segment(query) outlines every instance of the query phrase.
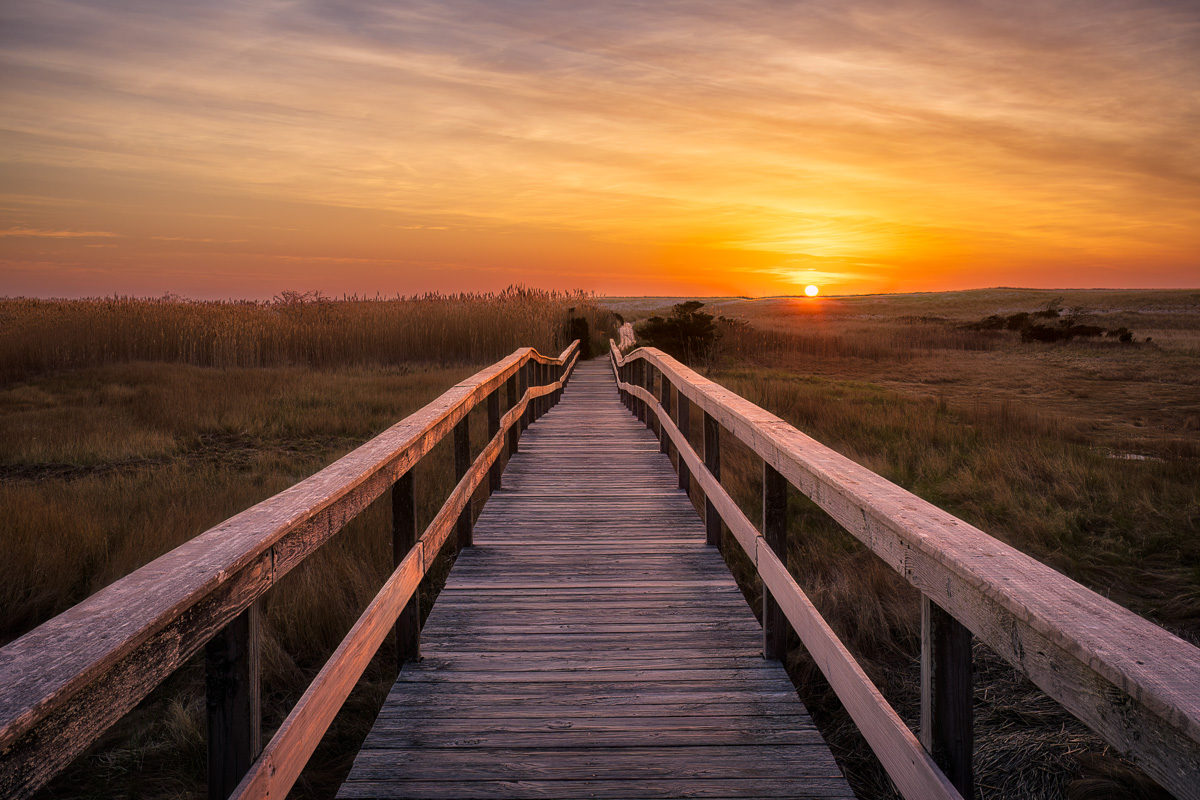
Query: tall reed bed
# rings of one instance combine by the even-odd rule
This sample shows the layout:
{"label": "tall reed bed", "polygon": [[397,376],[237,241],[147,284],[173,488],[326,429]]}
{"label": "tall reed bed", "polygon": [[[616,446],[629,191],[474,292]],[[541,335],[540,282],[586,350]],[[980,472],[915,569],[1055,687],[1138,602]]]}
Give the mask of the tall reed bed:
{"label": "tall reed bed", "polygon": [[496,293],[430,294],[392,299],[327,298],[315,293],[286,292],[271,301],[190,301],[171,297],[156,299],[114,297],[78,300],[0,299],[0,381],[11,382],[47,371],[134,361],[174,362],[209,367],[305,366],[319,368],[424,362],[481,364],[496,360],[522,345],[556,353],[566,344],[571,316],[586,318],[598,344],[615,331],[614,319],[587,294],[512,287]]}

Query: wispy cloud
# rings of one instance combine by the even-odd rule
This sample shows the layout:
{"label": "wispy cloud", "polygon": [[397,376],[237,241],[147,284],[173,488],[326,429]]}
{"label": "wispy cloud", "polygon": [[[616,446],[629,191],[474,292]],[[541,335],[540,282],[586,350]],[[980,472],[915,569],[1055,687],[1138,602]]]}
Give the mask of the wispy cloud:
{"label": "wispy cloud", "polygon": [[43,238],[60,239],[105,238],[118,237],[117,233],[102,231],[76,231],[48,230],[21,228],[0,230],[0,237]]}
{"label": "wispy cloud", "polygon": [[[59,208],[0,193],[13,229],[32,222],[51,230],[113,226],[104,209],[117,208],[151,237],[181,242],[239,241],[248,228],[299,228],[280,241],[294,248],[314,239],[354,253],[362,234],[320,219],[296,227],[286,215],[288,202],[388,215],[400,251],[440,228],[561,232],[634,246],[692,244],[871,262],[1032,258],[1030,252],[1134,264],[1200,250],[1200,70],[1200,8],[1193,3],[1108,0],[999,5],[981,0],[835,0],[585,4],[538,1],[355,2],[167,3],[38,1],[0,6],[0,102],[5,106],[0,169],[42,174],[41,186],[22,195],[62,198]],[[229,196],[274,203],[259,219],[178,228],[178,220],[218,214]],[[87,172],[140,185],[80,209],[69,176]],[[494,267],[482,251],[474,263]],[[747,271],[750,283],[770,276]]]}

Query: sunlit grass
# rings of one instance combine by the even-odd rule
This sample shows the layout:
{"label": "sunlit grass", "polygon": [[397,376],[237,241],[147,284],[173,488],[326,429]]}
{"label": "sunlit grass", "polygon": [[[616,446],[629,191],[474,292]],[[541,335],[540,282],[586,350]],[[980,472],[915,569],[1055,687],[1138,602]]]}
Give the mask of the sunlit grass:
{"label": "sunlit grass", "polygon": [[[1003,310],[1036,310],[1036,305],[989,307],[986,301],[1027,302],[1022,291],[999,290],[965,295],[854,299],[832,313],[794,312],[784,300],[757,307],[750,326],[732,326],[704,368],[706,375],[843,454],[1188,640],[1200,642],[1200,408],[1195,395],[1200,375],[1200,299],[1195,292],[1108,293],[1105,314],[1154,338],[1125,346],[1116,342],[1022,343],[1016,334],[965,330],[960,323]],[[789,566],[817,607],[910,725],[917,725],[916,663],[919,647],[919,594],[809,500],[791,492]],[[1081,771],[1094,777],[1074,785],[1126,796],[1159,797],[1129,766],[1102,756],[1103,743],[985,648],[976,645],[978,766],[984,797],[1058,797]],[[893,797],[887,780],[802,647],[791,651],[788,666],[818,722],[864,797]],[[752,520],[760,515],[761,461],[729,436],[722,441],[722,481]],[[729,540],[726,557],[753,606],[762,592],[752,567]],[[711,309],[754,308],[754,302],[711,305]]]}

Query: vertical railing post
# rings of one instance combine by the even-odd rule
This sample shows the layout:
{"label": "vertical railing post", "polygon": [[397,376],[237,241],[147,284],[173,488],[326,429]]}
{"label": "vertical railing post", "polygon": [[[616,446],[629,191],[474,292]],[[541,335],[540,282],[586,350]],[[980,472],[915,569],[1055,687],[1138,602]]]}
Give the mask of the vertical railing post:
{"label": "vertical railing post", "polygon": [[212,800],[225,800],[233,791],[261,751],[260,643],[259,636],[261,604],[255,601],[212,638],[205,646],[205,663],[208,746],[208,797]]}
{"label": "vertical railing post", "polygon": [[[517,402],[517,393],[518,373],[514,372],[505,383],[507,397],[506,397],[508,409],[514,408]],[[508,442],[508,451],[510,457],[518,452],[519,430],[519,423],[513,423],[509,428],[507,432]]]}
{"label": "vertical railing post", "polygon": [[[543,365],[539,362],[534,361],[533,364],[533,374],[532,385],[539,388],[543,385]],[[544,398],[539,396],[533,402],[534,413],[531,421],[536,421],[542,415]]]}
{"label": "vertical railing post", "polygon": [[[489,444],[500,431],[500,390],[498,386],[488,395],[486,412],[487,414],[488,440]],[[502,473],[501,469],[502,465],[498,452],[489,469],[489,495],[501,488]]]}
{"label": "vertical railing post", "polygon": [[[627,381],[631,388],[637,383],[637,361],[632,361],[626,365],[628,372]],[[638,401],[631,390],[629,399],[631,413],[635,418],[639,417]]]}
{"label": "vertical railing post", "polygon": [[[470,467],[470,439],[469,414],[463,417],[454,427],[453,438],[456,483],[462,480]],[[457,534],[457,546],[459,550],[472,545],[472,511],[470,498],[460,513],[456,526]]]}
{"label": "vertical railing post", "polygon": [[[393,484],[391,491],[393,568],[397,567],[417,542],[417,529],[414,474],[411,468]],[[417,661],[420,657],[420,600],[419,591],[414,591],[398,618],[394,628],[398,670],[404,663]]]}
{"label": "vertical railing post", "polygon": [[[626,382],[631,388],[635,380],[635,362],[630,362],[625,365],[624,370],[624,376]],[[631,391],[627,391],[626,398],[626,405],[632,415],[636,417],[638,412],[637,409],[637,400]]]}
{"label": "vertical railing post", "polygon": [[[544,388],[548,383],[548,378],[549,370],[548,365],[539,362],[538,369],[538,386]],[[544,394],[539,400],[539,411],[538,416],[539,418],[545,414],[548,409],[549,397]]]}
{"label": "vertical railing post", "polygon": [[[627,363],[618,368],[622,382],[628,384],[630,380],[631,366]],[[631,393],[627,390],[622,390],[622,399],[625,406],[628,410],[632,411],[631,398]]]}
{"label": "vertical railing post", "polygon": [[[634,377],[632,384],[639,387],[644,385],[645,362],[643,358],[634,362]],[[638,420],[644,423],[646,418],[645,403],[639,397],[635,397],[635,409]]]}
{"label": "vertical railing post", "polygon": [[[520,378],[518,395],[523,399],[530,385],[532,362],[527,360],[519,371]],[[524,411],[521,416],[519,427],[522,433],[526,430],[531,420],[533,411],[533,404],[531,400],[526,406]]]}
{"label": "vertical railing post", "polygon": [[[682,433],[684,441],[690,445],[690,412],[691,402],[681,390],[677,394],[677,426]],[[678,488],[690,494],[690,468],[683,458],[682,450],[678,450]]]}
{"label": "vertical railing post", "polygon": [[[657,367],[650,365],[647,371],[646,389],[652,397],[656,396],[655,387],[659,371]],[[653,404],[650,404],[648,411],[648,423],[653,433],[657,436],[659,431],[659,422],[658,417],[653,408]]]}
{"label": "vertical railing post", "polygon": [[[646,373],[645,388],[652,398],[655,396],[655,388],[657,367],[648,363]],[[648,402],[647,407],[647,426],[657,437],[658,433],[658,419],[652,404]]]}
{"label": "vertical railing post", "polygon": [[974,795],[972,758],[973,742],[972,634],[959,621],[928,598],[922,594],[921,713],[920,741],[962,796],[968,799]]}
{"label": "vertical railing post", "polygon": [[[664,373],[660,372],[660,402],[666,417],[670,420],[671,412],[671,384]],[[660,419],[659,428],[660,452],[669,455],[670,449],[670,439],[666,428]]]}
{"label": "vertical railing post", "polygon": [[[764,460],[763,467],[762,512],[762,532],[765,542],[787,567],[787,481],[781,474]],[[765,585],[762,594],[762,611],[764,658],[783,661],[787,653],[788,623],[783,611]]]}
{"label": "vertical railing post", "polygon": [[[704,429],[704,456],[706,468],[718,482],[720,478],[720,427],[716,419],[705,410],[703,419]],[[711,499],[706,492],[705,504],[706,543],[711,546],[721,546],[721,520]]]}

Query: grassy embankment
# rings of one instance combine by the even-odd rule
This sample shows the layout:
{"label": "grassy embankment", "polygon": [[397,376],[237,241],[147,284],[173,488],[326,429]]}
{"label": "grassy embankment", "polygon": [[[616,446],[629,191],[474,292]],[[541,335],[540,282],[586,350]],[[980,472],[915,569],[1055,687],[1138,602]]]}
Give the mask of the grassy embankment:
{"label": "grassy embankment", "polygon": [[[991,290],[959,293],[843,298],[712,301],[708,308],[751,324],[732,330],[704,369],[707,375],[834,449],[1185,638],[1200,642],[1200,292],[1050,292]],[[910,587],[813,504],[792,491],[789,565],[802,586],[910,725],[917,722],[918,597]],[[983,797],[1058,797],[1081,772],[1095,779],[1073,783],[1074,796],[1096,796],[1112,787],[1104,773],[1118,773],[1124,793],[1140,783],[1115,762],[1099,758],[1100,742],[984,648],[976,646],[977,771]],[[1065,307],[1089,307],[1092,324],[1135,331],[1135,343],[1091,339],[1055,344],[1021,341],[1017,332],[969,330],[963,326],[992,314],[1037,311],[1062,293]],[[871,763],[847,718],[827,692],[808,656],[799,647],[790,656],[793,675],[862,796],[890,796],[886,780]],[[723,445],[723,481],[753,521],[758,519],[761,461],[743,448]],[[671,299],[609,301],[629,319],[670,307]],[[752,603],[760,590],[734,546],[725,549]]]}
{"label": "grassy embankment", "polygon": [[[527,344],[556,355],[565,344],[565,325],[572,312],[588,319],[598,339],[609,318],[586,297],[514,290],[509,293],[390,301],[292,302],[261,304],[126,300],[67,302],[0,299],[0,537],[6,556],[0,563],[0,634],[5,642],[233,514],[311,474],[418,408],[478,369]],[[264,734],[269,736],[390,572],[390,515],[383,497],[267,594],[263,649]],[[203,797],[206,756],[202,666],[195,658],[41,793],[45,797]],[[297,796],[331,797],[394,676],[390,640],[380,652],[301,779]],[[428,523],[454,484],[450,445],[444,442],[416,467],[420,526]],[[475,453],[485,440],[483,410],[472,414]],[[437,588],[436,579],[423,589],[426,610]]]}

